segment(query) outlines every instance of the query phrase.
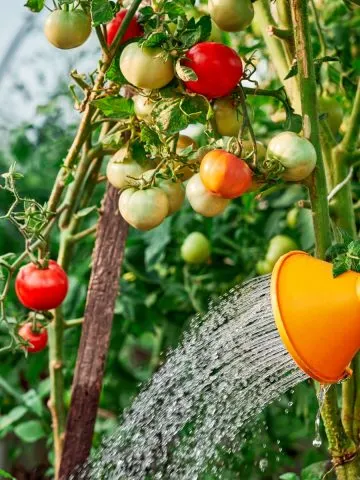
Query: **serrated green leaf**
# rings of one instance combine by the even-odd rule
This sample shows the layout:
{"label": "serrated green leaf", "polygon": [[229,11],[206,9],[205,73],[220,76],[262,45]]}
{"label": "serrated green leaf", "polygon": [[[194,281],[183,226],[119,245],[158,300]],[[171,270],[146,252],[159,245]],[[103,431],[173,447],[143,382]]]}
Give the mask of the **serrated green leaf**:
{"label": "serrated green leaf", "polygon": [[121,51],[119,51],[117,55],[115,57],[105,75],[106,80],[113,82],[119,85],[127,84],[128,82],[122,73],[119,64],[119,59]]}
{"label": "serrated green leaf", "polygon": [[326,258],[330,260],[332,260],[336,258],[338,256],[346,253],[347,249],[347,247],[342,243],[337,243],[339,244],[335,244],[330,247],[329,248],[326,253]]}
{"label": "serrated green leaf", "polygon": [[39,12],[44,8],[45,4],[45,0],[27,0],[25,7],[29,8],[32,12]]}
{"label": "serrated green leaf", "polygon": [[164,99],[156,103],[152,111],[152,115],[156,122],[157,127],[162,131],[170,135],[177,133],[182,130],[186,128],[190,122],[187,117],[184,113],[180,108],[181,98],[174,98],[172,99]]}
{"label": "serrated green leaf", "polygon": [[347,260],[345,255],[340,255],[334,260],[333,265],[333,277],[335,278],[348,271],[349,269],[347,264]]}
{"label": "serrated green leaf", "polygon": [[190,81],[194,81],[198,80],[198,78],[196,74],[192,69],[181,64],[181,59],[179,59],[176,63],[175,69],[177,75],[181,80],[185,82]]}
{"label": "serrated green leaf", "polygon": [[131,143],[130,146],[131,157],[138,163],[141,165],[145,165],[148,161],[147,157],[146,156],[146,152],[143,143],[138,139],[137,139]]}
{"label": "serrated green leaf", "polygon": [[182,43],[184,48],[190,48],[194,45],[200,41],[202,32],[200,28],[195,28],[193,29],[186,29],[179,37],[179,39]]}
{"label": "serrated green leaf", "polygon": [[91,14],[93,23],[95,27],[104,24],[108,23],[114,17],[114,13],[112,5],[109,0],[91,0]]}
{"label": "serrated green leaf", "polygon": [[40,439],[45,437],[46,434],[40,421],[33,420],[25,422],[18,425],[14,428],[14,432],[23,442],[28,443],[33,443]]}
{"label": "serrated green leaf", "polygon": [[160,146],[162,143],[157,133],[153,129],[146,125],[141,126],[141,141],[152,146]]}
{"label": "serrated green leaf", "polygon": [[151,17],[154,13],[154,11],[152,7],[150,6],[146,6],[142,8],[139,11],[141,18],[141,20],[145,21],[146,19]]}
{"label": "serrated green leaf", "polygon": [[356,241],[352,241],[348,246],[348,254],[355,257],[359,257],[360,260],[360,241],[358,240],[354,240]]}
{"label": "serrated green leaf", "polygon": [[121,97],[108,97],[95,100],[91,103],[102,111],[106,116],[121,119],[130,117],[134,115],[134,105],[133,100]]}
{"label": "serrated green leaf", "polygon": [[144,47],[151,47],[149,48],[159,47],[167,40],[167,36],[165,33],[161,32],[153,32],[155,33],[151,33],[149,37],[144,40],[141,44]]}
{"label": "serrated green leaf", "polygon": [[168,14],[169,18],[173,19],[178,17],[179,16],[183,16],[185,15],[185,11],[184,6],[175,0],[171,0],[173,1],[166,1],[163,7],[165,13]]}

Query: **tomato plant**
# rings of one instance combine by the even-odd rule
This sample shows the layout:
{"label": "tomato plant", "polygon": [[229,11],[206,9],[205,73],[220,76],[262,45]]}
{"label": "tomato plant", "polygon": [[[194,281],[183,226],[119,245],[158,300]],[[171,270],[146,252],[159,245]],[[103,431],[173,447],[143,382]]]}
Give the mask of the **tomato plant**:
{"label": "tomato plant", "polygon": [[122,52],[120,58],[120,66],[121,70],[128,82],[137,87],[144,89],[158,89],[167,85],[174,78],[174,70],[173,63],[171,58],[163,59],[161,56],[162,50],[158,48],[154,48],[140,47],[138,43],[134,42],[126,46]]}
{"label": "tomato plant", "polygon": [[68,279],[66,274],[59,264],[53,260],[49,260],[48,264],[42,268],[33,263],[29,263],[20,269],[16,278],[15,285],[16,293],[19,300],[25,307],[33,310],[40,311],[50,310],[58,307],[65,299],[68,289]]}
{"label": "tomato plant", "polygon": [[[128,11],[127,9],[121,9],[111,21],[106,26],[106,40],[108,45],[111,45]],[[133,38],[141,37],[143,34],[143,30],[138,20],[138,16],[136,14],[131,20],[129,25],[127,28],[125,33],[122,38],[121,42],[122,44]]]}
{"label": "tomato plant", "polygon": [[198,213],[206,217],[212,217],[220,214],[224,211],[230,200],[218,196],[207,190],[203,183],[199,174],[195,174],[188,182],[186,188],[186,195],[192,208]]}
{"label": "tomato plant", "polygon": [[301,181],[308,177],[313,171],[316,165],[317,157],[316,152],[312,144],[305,138],[299,136],[292,132],[282,132],[271,139],[268,146],[266,156],[266,168],[270,171],[276,171],[285,181]]}
{"label": "tomato plant", "polygon": [[211,192],[224,198],[230,199],[238,197],[250,189],[252,181],[252,172],[250,168],[244,160],[240,159],[234,155],[223,150],[213,150],[205,155],[201,163],[200,170],[200,177],[205,187]]}
{"label": "tomato plant", "polygon": [[194,264],[198,264],[206,262],[209,258],[211,249],[209,240],[205,235],[200,232],[191,232],[186,238],[183,243],[181,247],[181,253],[182,257],[187,263]]}
{"label": "tomato plant", "polygon": [[75,48],[83,44],[87,40],[91,33],[91,19],[88,14],[81,10],[74,10],[70,11],[60,10],[54,10],[48,17],[44,26],[44,31],[49,42],[58,48],[63,49],[70,49]]}
{"label": "tomato plant", "polygon": [[209,0],[209,13],[216,24],[221,30],[229,32],[237,32],[245,29],[250,25],[254,17],[254,9],[251,0]]}
{"label": "tomato plant", "polygon": [[189,50],[186,55],[187,59],[184,61],[184,65],[192,69],[197,76],[197,80],[184,81],[186,86],[190,91],[212,98],[223,97],[230,94],[234,89],[241,79],[243,74],[243,68],[241,60],[237,53],[229,47],[220,43],[214,42],[203,42],[196,45]]}
{"label": "tomato plant", "polygon": [[139,230],[149,230],[159,225],[165,218],[168,214],[170,209],[167,195],[161,188],[156,187],[144,189],[128,188],[120,195],[119,202],[119,209],[121,214],[128,223]]}

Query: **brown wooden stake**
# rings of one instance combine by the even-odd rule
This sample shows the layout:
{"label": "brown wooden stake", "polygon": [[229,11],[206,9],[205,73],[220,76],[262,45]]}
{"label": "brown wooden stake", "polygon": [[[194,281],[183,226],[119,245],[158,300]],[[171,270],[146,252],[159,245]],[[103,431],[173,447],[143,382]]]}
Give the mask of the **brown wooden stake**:
{"label": "brown wooden stake", "polygon": [[67,423],[59,474],[59,479],[67,480],[76,467],[83,464],[89,456],[97,413],[105,365],[109,344],[116,297],[118,293],[120,271],[125,248],[128,226],[118,212],[118,191],[109,185],[104,198],[103,213],[99,221],[93,259],[93,265],[84,317],[84,321],[72,389],[72,398]]}

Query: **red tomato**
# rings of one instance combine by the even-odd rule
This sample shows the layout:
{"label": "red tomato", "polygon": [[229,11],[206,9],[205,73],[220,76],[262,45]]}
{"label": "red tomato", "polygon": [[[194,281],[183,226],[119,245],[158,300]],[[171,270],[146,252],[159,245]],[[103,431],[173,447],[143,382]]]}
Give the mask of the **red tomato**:
{"label": "red tomato", "polygon": [[68,290],[68,279],[64,270],[54,261],[50,260],[47,268],[41,269],[37,265],[30,263],[21,268],[16,278],[15,285],[16,293],[21,303],[26,307],[30,309],[40,311],[53,309],[59,306],[65,298]]}
{"label": "red tomato", "polygon": [[[127,12],[127,9],[121,9],[116,15],[113,20],[109,22],[106,26],[107,38],[107,43],[109,47],[111,45],[120,27]],[[144,32],[141,26],[138,22],[138,17],[134,16],[131,21],[121,41],[121,45],[130,39],[142,36]]]}
{"label": "red tomato", "polygon": [[184,65],[192,69],[196,74],[198,78],[196,81],[189,81],[185,82],[186,87],[191,91],[205,96],[209,98],[215,98],[229,95],[234,89],[242,77],[243,73],[242,61],[236,52],[231,48],[223,44],[215,42],[202,42],[192,47],[186,54],[187,58],[184,62]]}
{"label": "red tomato", "polygon": [[43,327],[39,325],[37,327],[38,330],[36,331],[33,330],[32,321],[21,326],[18,332],[19,336],[31,344],[25,347],[29,353],[33,353],[38,352],[44,349],[47,345],[48,341],[48,337],[47,330]]}
{"label": "red tomato", "polygon": [[252,172],[247,163],[236,156],[223,150],[214,150],[206,154],[201,163],[200,170],[200,176],[203,183],[208,190],[215,194],[227,199],[232,199],[238,197],[250,189],[252,182]]}

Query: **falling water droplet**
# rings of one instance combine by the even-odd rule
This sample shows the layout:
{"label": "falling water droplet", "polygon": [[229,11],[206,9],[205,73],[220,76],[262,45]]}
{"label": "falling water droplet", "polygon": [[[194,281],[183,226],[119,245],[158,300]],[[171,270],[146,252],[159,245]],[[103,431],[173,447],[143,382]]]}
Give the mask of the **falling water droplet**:
{"label": "falling water droplet", "polygon": [[259,463],[259,467],[262,472],[265,472],[266,468],[267,470],[268,464],[268,460],[264,458],[262,459],[261,459]]}
{"label": "falling water droplet", "polygon": [[326,397],[326,393],[327,393],[331,386],[332,385],[320,385],[320,388],[317,394],[317,395],[319,406],[316,416],[315,421],[315,437],[312,443],[315,448],[320,448],[322,444],[321,433],[320,434],[321,416],[321,410],[323,406]]}

